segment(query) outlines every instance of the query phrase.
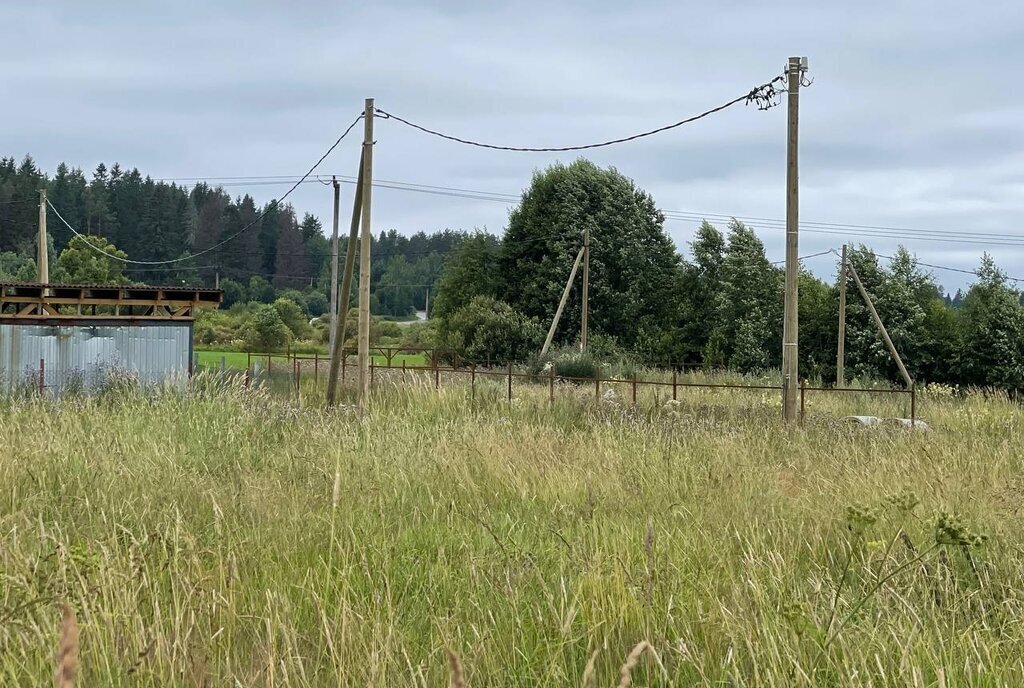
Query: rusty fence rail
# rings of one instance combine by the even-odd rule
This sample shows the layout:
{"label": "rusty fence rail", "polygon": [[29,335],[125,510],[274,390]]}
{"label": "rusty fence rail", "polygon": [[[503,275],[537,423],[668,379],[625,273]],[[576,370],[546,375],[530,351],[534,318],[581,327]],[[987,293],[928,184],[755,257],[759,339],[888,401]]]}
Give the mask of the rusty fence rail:
{"label": "rusty fence rail", "polygon": [[[476,399],[477,379],[498,378],[505,381],[506,397],[510,402],[514,397],[514,380],[527,381],[534,385],[547,383],[550,403],[556,400],[556,384],[562,382],[594,385],[594,401],[600,401],[602,388],[608,389],[615,385],[629,386],[631,403],[637,404],[639,390],[646,388],[671,389],[671,400],[678,401],[680,389],[718,389],[760,391],[773,391],[782,394],[782,384],[743,384],[687,381],[679,379],[679,370],[671,370],[671,380],[642,379],[635,373],[629,377],[601,377],[599,368],[594,377],[557,376],[552,365],[544,372],[536,373],[519,370],[509,363],[502,367],[472,365],[468,367],[440,366],[438,353],[431,349],[416,349],[393,347],[383,366],[372,360],[369,368],[371,388],[380,371],[402,371],[404,376],[411,373],[428,374],[432,377],[435,389],[441,389],[442,376],[468,378],[471,398]],[[827,387],[809,385],[808,380],[802,380],[800,386],[800,423],[806,418],[807,396],[812,393],[825,393],[883,395],[909,395],[911,423],[916,422],[917,401],[916,386],[907,389]],[[316,384],[322,371],[326,377],[330,359],[314,354],[292,354],[284,359],[289,362],[277,368],[288,372],[296,398],[301,396],[301,378],[311,374]],[[252,354],[250,360],[257,365],[247,368],[244,379],[249,383],[273,372],[273,360],[265,354]],[[411,365],[404,358],[400,365],[393,364],[398,355],[412,352],[428,353],[429,365]],[[339,377],[344,384],[350,374],[347,354],[342,358]],[[266,362],[266,369],[258,365],[262,361]]]}

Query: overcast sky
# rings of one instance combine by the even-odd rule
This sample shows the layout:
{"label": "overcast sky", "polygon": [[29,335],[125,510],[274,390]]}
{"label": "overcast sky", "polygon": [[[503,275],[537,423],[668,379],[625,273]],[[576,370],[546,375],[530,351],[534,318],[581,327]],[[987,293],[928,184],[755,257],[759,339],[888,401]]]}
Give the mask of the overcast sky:
{"label": "overcast sky", "polygon": [[[373,95],[380,107],[432,127],[491,143],[556,147],[617,137],[671,122],[720,104],[779,74],[788,55],[807,55],[814,83],[801,94],[801,212],[803,221],[923,229],[902,240],[833,228],[888,255],[902,242],[924,261],[973,270],[986,249],[1011,276],[1024,277],[1024,97],[1019,72],[1024,60],[1024,8],[1019,0],[989,0],[983,3],[924,2],[708,3],[539,2],[368,2],[119,2],[5,3],[0,12],[0,155],[31,155],[50,173],[61,160],[90,172],[100,161],[134,167],[157,178],[298,175],[306,171]],[[664,210],[776,219],[785,217],[785,106],[764,112],[740,106],[653,138],[590,152],[596,163],[615,166],[647,190]],[[516,195],[528,184],[532,171],[574,154],[512,153],[469,148],[427,137],[392,121],[376,121],[375,178]],[[377,188],[374,192],[373,227],[409,233],[449,228],[503,230],[509,208],[501,203]],[[313,183],[300,188],[289,200],[329,224],[331,191]],[[356,174],[358,131],[321,166],[322,173]],[[803,229],[801,255],[838,247],[845,237]],[[783,258],[783,233],[770,222],[754,222],[772,260]],[[685,253],[696,221],[667,220],[666,229]],[[229,186],[264,201],[285,191],[286,186]],[[951,290],[968,282],[969,276],[936,270],[939,281]],[[820,276],[834,274],[832,257],[807,261]],[[991,235],[964,243],[949,240],[973,233]],[[352,186],[343,187],[343,207],[350,206]]]}

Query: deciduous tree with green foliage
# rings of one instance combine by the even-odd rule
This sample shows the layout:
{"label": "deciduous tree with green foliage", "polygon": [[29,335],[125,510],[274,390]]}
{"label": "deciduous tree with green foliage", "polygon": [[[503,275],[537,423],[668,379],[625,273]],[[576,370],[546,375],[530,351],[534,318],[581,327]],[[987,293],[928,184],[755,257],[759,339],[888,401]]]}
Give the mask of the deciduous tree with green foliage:
{"label": "deciduous tree with green foliage", "polygon": [[51,282],[77,284],[125,284],[131,282],[124,274],[124,263],[111,256],[127,260],[127,254],[100,236],[75,236],[60,254],[51,271]]}
{"label": "deciduous tree with green foliage", "polygon": [[[611,336],[627,347],[635,344],[639,332],[672,328],[674,317],[672,298],[679,275],[679,257],[663,226],[664,219],[651,197],[614,168],[604,169],[582,158],[568,165],[557,164],[535,174],[519,205],[510,214],[499,263],[504,300],[521,312],[544,323],[550,323],[586,230],[590,228],[590,331]],[[555,335],[562,342],[575,340],[580,329],[581,311],[580,290],[578,281]]]}
{"label": "deciduous tree with green foliage", "polygon": [[960,338],[959,371],[962,381],[970,385],[999,387],[1018,393],[1024,390],[1024,307],[1021,303],[1021,294],[1008,286],[1005,275],[998,269],[990,256],[986,253],[978,270],[978,281],[972,286],[964,299]]}

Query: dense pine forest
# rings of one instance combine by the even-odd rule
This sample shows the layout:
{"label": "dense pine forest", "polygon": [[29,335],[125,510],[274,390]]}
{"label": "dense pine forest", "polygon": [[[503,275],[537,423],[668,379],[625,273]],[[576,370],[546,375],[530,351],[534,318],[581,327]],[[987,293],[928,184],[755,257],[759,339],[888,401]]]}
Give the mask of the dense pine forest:
{"label": "dense pine forest", "polygon": [[[272,199],[260,202],[248,195],[236,197],[202,182],[190,188],[154,180],[137,169],[125,170],[119,165],[98,165],[89,179],[82,170],[62,163],[48,176],[28,155],[18,163],[14,157],[0,159],[0,279],[34,279],[38,216],[39,189],[46,188],[49,199],[67,223],[84,234],[101,238],[135,261],[156,261],[187,258],[170,266],[113,265],[114,275],[77,271],[63,275],[59,269],[51,272],[55,280],[70,281],[92,277],[155,284],[216,285],[218,278],[229,302],[252,300],[270,302],[283,290],[303,292],[314,313],[326,307],[330,272],[330,243],[319,218]],[[407,237],[390,230],[374,238],[372,276],[375,313],[402,317],[426,306],[427,288],[439,279],[445,255],[457,246],[463,234],[453,231],[419,232]],[[51,264],[55,264],[75,235],[50,210],[48,222]],[[188,256],[210,248],[238,233],[237,238],[192,260]]]}

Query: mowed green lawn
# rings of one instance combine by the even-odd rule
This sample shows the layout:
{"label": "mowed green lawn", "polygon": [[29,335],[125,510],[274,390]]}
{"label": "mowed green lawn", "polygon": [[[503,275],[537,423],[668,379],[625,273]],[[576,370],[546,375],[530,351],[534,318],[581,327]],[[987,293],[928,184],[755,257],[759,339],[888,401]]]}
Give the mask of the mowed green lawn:
{"label": "mowed green lawn", "polygon": [[[197,350],[200,367],[219,368],[223,357],[224,365],[229,368],[246,369],[249,359],[246,353],[226,351],[215,351]],[[392,366],[401,367],[404,361],[407,366],[421,366],[426,365],[427,358],[426,354],[397,354],[392,360]],[[284,355],[271,354],[271,365],[290,365],[290,359]],[[261,367],[265,368],[268,354],[252,354],[251,360],[258,362]],[[378,353],[372,356],[374,365],[383,366],[387,365],[387,359]],[[303,359],[308,356],[312,360],[313,354],[302,354]],[[326,362],[326,353],[320,356],[322,362]]]}

